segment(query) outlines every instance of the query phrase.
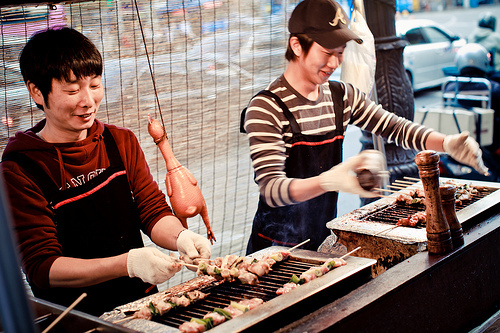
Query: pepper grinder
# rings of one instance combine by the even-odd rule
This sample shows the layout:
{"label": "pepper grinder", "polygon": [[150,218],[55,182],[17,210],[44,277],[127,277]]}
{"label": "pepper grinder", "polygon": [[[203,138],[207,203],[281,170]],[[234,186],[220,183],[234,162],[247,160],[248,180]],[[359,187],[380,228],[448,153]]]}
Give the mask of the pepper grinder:
{"label": "pepper grinder", "polygon": [[438,254],[442,254],[450,252],[453,248],[450,230],[443,211],[439,189],[439,168],[438,170],[439,155],[434,151],[430,150],[426,150],[418,153],[415,158],[415,162],[419,169],[419,173],[424,189],[426,201],[426,215],[427,221],[426,225],[427,239],[427,245],[429,253]]}
{"label": "pepper grinder", "polygon": [[446,219],[449,226],[453,245],[453,248],[458,248],[464,244],[463,231],[460,223],[456,215],[456,208],[455,204],[456,200],[455,198],[456,190],[455,186],[451,185],[440,185],[440,192],[443,211]]}

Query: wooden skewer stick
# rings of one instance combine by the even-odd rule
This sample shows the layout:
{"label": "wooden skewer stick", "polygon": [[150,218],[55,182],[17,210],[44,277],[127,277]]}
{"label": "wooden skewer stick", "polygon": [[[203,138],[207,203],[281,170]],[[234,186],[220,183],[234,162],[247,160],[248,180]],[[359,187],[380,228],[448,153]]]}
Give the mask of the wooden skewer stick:
{"label": "wooden skewer stick", "polygon": [[303,242],[298,244],[291,248],[290,249],[289,251],[291,251],[301,246],[310,241],[310,239],[308,239],[304,241]]}
{"label": "wooden skewer stick", "polygon": [[343,259],[349,255],[359,250],[360,248],[361,250],[361,246],[358,247],[351,251],[339,258],[342,259]]}
{"label": "wooden skewer stick", "polygon": [[386,232],[396,228],[396,227],[400,227],[397,225],[393,225],[395,226],[392,226],[388,228],[378,232],[373,235],[373,236],[377,236],[378,235]]}
{"label": "wooden skewer stick", "polygon": [[202,261],[206,261],[211,262],[215,261],[213,259],[205,258],[196,258],[195,260]]}
{"label": "wooden skewer stick", "polygon": [[111,322],[114,324],[117,324],[134,318],[133,316],[134,315],[130,316]]}
{"label": "wooden skewer stick", "polygon": [[46,333],[47,332],[51,329],[70,311],[85,297],[88,295],[86,293],[82,293],[79,297],[79,298],[74,301],[71,305],[56,318],[42,333]]}
{"label": "wooden skewer stick", "polygon": [[197,270],[198,266],[198,265],[189,264],[184,262],[179,262],[179,264],[187,267],[196,268]]}
{"label": "wooden skewer stick", "polygon": [[412,180],[418,182],[422,181],[420,180],[422,179],[410,177],[406,176],[402,177],[405,179]]}
{"label": "wooden skewer stick", "polygon": [[379,191],[386,192],[395,193],[399,193],[399,191],[390,190],[388,189],[374,188],[374,190]]}
{"label": "wooden skewer stick", "polygon": [[400,180],[395,180],[395,183],[406,184],[410,185],[414,185],[415,183],[416,182],[412,182]]}
{"label": "wooden skewer stick", "polygon": [[403,190],[401,189],[406,189],[407,187],[396,186],[392,185],[387,185],[387,187],[398,189]]}

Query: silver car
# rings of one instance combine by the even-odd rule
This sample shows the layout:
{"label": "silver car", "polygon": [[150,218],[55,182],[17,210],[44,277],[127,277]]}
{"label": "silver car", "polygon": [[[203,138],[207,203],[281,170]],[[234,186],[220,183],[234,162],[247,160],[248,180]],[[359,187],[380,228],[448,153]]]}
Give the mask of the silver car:
{"label": "silver car", "polygon": [[443,68],[454,66],[454,61],[455,55],[459,48],[466,44],[466,40],[450,32],[446,28],[431,20],[423,19],[401,19],[396,21],[396,32],[399,37],[405,40],[409,43],[405,48],[403,54],[405,69],[414,91],[435,87],[441,85],[445,77]]}

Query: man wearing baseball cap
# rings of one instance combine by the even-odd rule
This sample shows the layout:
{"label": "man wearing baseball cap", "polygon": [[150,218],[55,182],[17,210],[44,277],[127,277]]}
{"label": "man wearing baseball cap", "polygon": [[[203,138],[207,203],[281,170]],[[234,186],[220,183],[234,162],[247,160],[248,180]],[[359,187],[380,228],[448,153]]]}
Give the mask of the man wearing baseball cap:
{"label": "man wearing baseball cap", "polygon": [[273,245],[292,246],[310,239],[302,248],[314,250],[330,235],[330,230],[326,228],[326,223],[335,218],[338,192],[343,191],[366,197],[377,197],[378,193],[360,185],[355,173],[366,168],[378,179],[385,176],[382,171],[385,157],[377,151],[364,151],[342,163],[342,144],[347,125],[352,124],[378,135],[407,149],[445,151],[458,161],[472,166],[481,173],[486,173],[478,144],[465,133],[447,136],[398,116],[383,109],[350,84],[328,80],[331,75],[343,62],[343,53],[347,43],[362,43],[361,39],[348,28],[348,16],[339,4],[332,0],[304,0],[298,4],[292,13],[288,25],[290,36],[285,56],[288,61],[288,66],[282,75],[253,97],[246,111],[243,127],[249,137],[250,153],[260,194],[259,203],[247,249],[248,254]]}

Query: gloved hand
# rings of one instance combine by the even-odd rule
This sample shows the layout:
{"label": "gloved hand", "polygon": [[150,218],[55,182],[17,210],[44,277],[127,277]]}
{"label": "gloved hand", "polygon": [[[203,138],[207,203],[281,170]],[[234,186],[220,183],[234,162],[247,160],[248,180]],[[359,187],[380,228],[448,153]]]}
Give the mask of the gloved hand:
{"label": "gloved hand", "polygon": [[156,285],[162,283],[169,279],[183,267],[177,262],[175,258],[165,254],[156,248],[150,247],[131,249],[128,253],[127,262],[127,270],[130,277],[139,277],[142,281]]}
{"label": "gloved hand", "polygon": [[359,195],[362,197],[379,197],[377,193],[364,190],[360,185],[357,177],[356,172],[360,170],[367,169],[375,175],[379,176],[383,174],[384,162],[384,156],[379,152],[375,150],[365,150],[359,154],[350,158],[343,163],[337,165],[319,175],[321,188],[327,191],[341,191]]}
{"label": "gloved hand", "polygon": [[[208,259],[211,255],[211,245],[208,239],[187,229],[181,231],[176,242],[178,251],[180,255],[180,259],[189,264],[193,264],[195,259],[199,258],[203,258]],[[196,269],[188,267],[188,269],[195,270]]]}
{"label": "gloved hand", "polygon": [[488,175],[488,168],[484,164],[482,157],[482,152],[478,143],[474,139],[470,137],[468,131],[465,131],[459,134],[447,135],[443,142],[443,147],[444,151],[457,161],[472,167],[481,174]]}

